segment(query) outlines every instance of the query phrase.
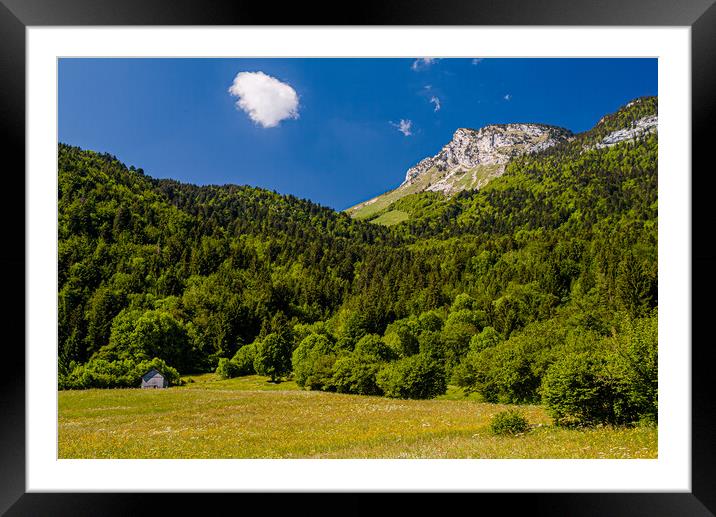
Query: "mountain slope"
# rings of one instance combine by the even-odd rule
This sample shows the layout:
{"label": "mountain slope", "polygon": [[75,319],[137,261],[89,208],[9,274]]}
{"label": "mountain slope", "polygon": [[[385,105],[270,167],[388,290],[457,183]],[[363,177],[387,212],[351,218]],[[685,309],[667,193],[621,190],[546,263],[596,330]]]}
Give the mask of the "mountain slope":
{"label": "mountain slope", "polygon": [[283,196],[267,190],[243,186],[194,186],[171,180],[156,180],[119,162],[115,157],[60,144],[58,160],[58,237],[59,355],[61,362],[84,361],[110,343],[114,320],[123,312],[167,309],[176,320],[190,322],[196,369],[214,354],[228,354],[241,343],[253,340],[264,324],[280,313],[310,321],[327,317],[342,304],[354,279],[354,262],[370,249],[379,254],[385,243],[392,247],[399,245],[386,229],[351,219],[345,214],[293,196]]}
{"label": "mountain slope", "polygon": [[591,130],[575,135],[563,129],[550,126],[516,124],[504,126],[488,126],[478,131],[458,129],[452,141],[436,155],[425,159],[407,172],[404,182],[396,189],[346,210],[353,218],[369,220],[377,224],[392,225],[409,220],[415,204],[422,207],[425,201],[416,202],[411,199],[418,194],[436,204],[448,199],[444,196],[426,196],[428,192],[438,192],[449,197],[463,191],[483,189],[491,182],[505,173],[511,163],[526,158],[549,154],[556,149],[569,148],[579,153],[611,147],[621,143],[637,141],[657,132],[658,117],[656,96],[634,99],[614,113],[604,116]]}
{"label": "mountain slope", "polygon": [[571,132],[565,129],[541,124],[505,124],[503,125],[488,125],[478,130],[465,128],[456,130],[451,141],[447,144],[434,156],[426,158],[407,171],[403,183],[394,190],[350,208],[346,211],[352,216],[359,219],[370,217],[393,202],[407,195],[425,191],[441,192],[447,196],[463,190],[479,189],[492,179],[502,174],[507,163],[515,157],[528,153],[539,152],[571,137]]}

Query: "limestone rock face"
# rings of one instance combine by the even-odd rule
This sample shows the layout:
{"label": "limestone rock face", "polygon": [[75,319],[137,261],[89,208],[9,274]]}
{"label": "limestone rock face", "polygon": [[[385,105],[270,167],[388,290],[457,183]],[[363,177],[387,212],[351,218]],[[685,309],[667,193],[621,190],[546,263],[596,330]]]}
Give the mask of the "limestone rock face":
{"label": "limestone rock face", "polygon": [[403,185],[413,183],[419,176],[433,169],[444,174],[443,180],[454,175],[481,166],[504,166],[510,159],[522,154],[541,151],[571,137],[572,133],[567,129],[539,124],[515,123],[517,124],[489,125],[478,130],[462,128],[456,130],[451,141],[434,156],[426,158],[407,171]]}
{"label": "limestone rock face", "polygon": [[573,134],[567,129],[542,124],[521,123],[499,125],[489,125],[479,129],[460,128],[455,131],[452,139],[436,155],[424,159],[407,171],[404,180],[397,188],[346,210],[354,217],[365,218],[380,211],[402,197],[419,192],[439,192],[448,196],[464,190],[479,189],[495,178],[503,174],[507,163],[512,159],[523,154],[539,152],[563,141],[573,138]]}
{"label": "limestone rock face", "polygon": [[658,131],[658,115],[651,115],[637,120],[632,123],[630,127],[617,130],[612,132],[603,138],[601,142],[597,143],[595,147],[600,148],[609,147],[625,141],[632,141],[647,134]]}

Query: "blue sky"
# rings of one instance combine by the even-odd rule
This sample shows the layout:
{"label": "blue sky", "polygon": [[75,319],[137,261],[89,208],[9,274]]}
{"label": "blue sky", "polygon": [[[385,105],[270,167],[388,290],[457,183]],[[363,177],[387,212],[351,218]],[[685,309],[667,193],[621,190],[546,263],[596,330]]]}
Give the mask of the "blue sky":
{"label": "blue sky", "polygon": [[142,167],[150,176],[200,184],[246,184],[292,194],[341,210],[393,188],[402,182],[406,170],[423,158],[437,153],[459,127],[478,128],[490,123],[535,122],[557,125],[578,132],[589,129],[603,116],[636,97],[657,94],[657,59],[361,59],[61,59],[59,63],[59,142],[113,154],[128,165]]}

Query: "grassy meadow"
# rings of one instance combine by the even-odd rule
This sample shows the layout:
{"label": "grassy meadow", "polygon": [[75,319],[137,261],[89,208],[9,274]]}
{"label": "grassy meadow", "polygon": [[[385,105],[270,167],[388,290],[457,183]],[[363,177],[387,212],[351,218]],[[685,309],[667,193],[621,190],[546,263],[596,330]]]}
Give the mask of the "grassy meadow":
{"label": "grassy meadow", "polygon": [[476,395],[465,397],[459,388],[451,387],[445,395],[433,400],[404,400],[300,390],[294,382],[270,383],[265,377],[251,376],[221,381],[215,374],[204,374],[184,386],[158,390],[125,389],[60,391],[58,395],[59,415],[59,458],[656,458],[658,428],[654,427],[571,429],[556,428],[542,406],[520,406],[531,426],[528,432],[515,436],[493,436],[489,429],[490,417],[510,406],[482,403]]}
{"label": "grassy meadow", "polygon": [[409,219],[409,214],[403,211],[397,210],[393,210],[386,212],[371,221],[375,224],[379,224],[387,226],[391,226],[407,220]]}

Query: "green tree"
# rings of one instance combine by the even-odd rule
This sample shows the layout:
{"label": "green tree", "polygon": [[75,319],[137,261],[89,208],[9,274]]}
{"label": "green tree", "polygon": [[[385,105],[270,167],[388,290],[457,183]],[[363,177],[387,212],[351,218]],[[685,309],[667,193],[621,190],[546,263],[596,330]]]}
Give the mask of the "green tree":
{"label": "green tree", "polygon": [[382,365],[396,357],[395,352],[383,342],[379,335],[369,334],[360,339],[352,352],[342,354],[335,363],[332,385],[338,392],[368,395],[382,395],[382,390],[376,382],[376,376]]}
{"label": "green tree", "polygon": [[108,345],[100,349],[95,355],[99,358],[108,360],[125,359],[147,360],[156,357],[174,365],[182,371],[190,369],[192,361],[189,339],[187,331],[183,323],[167,312],[162,310],[153,310],[143,311],[139,309],[123,310],[113,321]]}
{"label": "green tree", "polygon": [[314,389],[322,389],[330,387],[330,381],[333,375],[332,367],[336,360],[336,356],[333,345],[325,335],[312,334],[307,336],[293,352],[292,357],[293,374],[296,382],[299,386]]}
{"label": "green tree", "polygon": [[428,311],[421,314],[418,318],[420,329],[424,331],[437,331],[441,330],[443,325],[443,321],[438,314],[434,311]]}
{"label": "green tree", "polygon": [[377,384],[388,397],[397,398],[426,399],[445,393],[447,388],[445,370],[441,364],[433,358],[423,353],[414,355],[387,364],[377,373]]}
{"label": "green tree", "polygon": [[390,348],[394,350],[396,354],[402,357],[413,355],[419,351],[418,337],[419,331],[419,327],[416,320],[402,319],[394,322],[388,325],[384,334],[383,340]]}
{"label": "green tree", "polygon": [[542,395],[544,403],[558,425],[592,425],[600,423],[620,423],[615,409],[618,393],[614,379],[607,373],[605,357],[589,352],[568,354],[550,366],[542,382]]}
{"label": "green tree", "polygon": [[240,347],[232,358],[231,361],[235,366],[235,372],[236,376],[243,376],[255,373],[254,363],[257,347],[255,343],[254,343]]}
{"label": "green tree", "polygon": [[632,318],[636,318],[645,315],[653,303],[652,297],[655,290],[656,278],[656,273],[654,268],[649,268],[648,264],[638,258],[634,252],[630,251],[624,257],[619,266],[617,280],[617,290],[620,301],[622,305],[628,312]]}
{"label": "green tree", "polygon": [[457,295],[451,307],[451,311],[470,310],[474,309],[476,305],[476,301],[473,297],[466,293],[462,293]]}
{"label": "green tree", "polygon": [[478,334],[471,337],[470,344],[470,350],[476,352],[481,352],[481,351],[499,344],[501,340],[500,336],[494,328],[487,326]]}
{"label": "green tree", "polygon": [[183,324],[168,313],[161,311],[147,311],[136,321],[134,329],[130,337],[131,343],[130,347],[138,351],[137,357],[157,357],[177,366],[181,370],[186,371],[190,366],[190,352],[187,334]]}
{"label": "green tree", "polygon": [[261,375],[269,376],[272,382],[277,382],[277,380],[289,374],[291,370],[291,342],[278,334],[270,333],[263,340],[257,343],[254,362],[254,367],[256,372]]}
{"label": "green tree", "polygon": [[647,318],[627,319],[621,324],[620,330],[608,339],[609,370],[616,380],[617,388],[621,397],[615,410],[619,418],[626,420],[646,419],[655,422],[658,418],[658,320],[655,315]]}

